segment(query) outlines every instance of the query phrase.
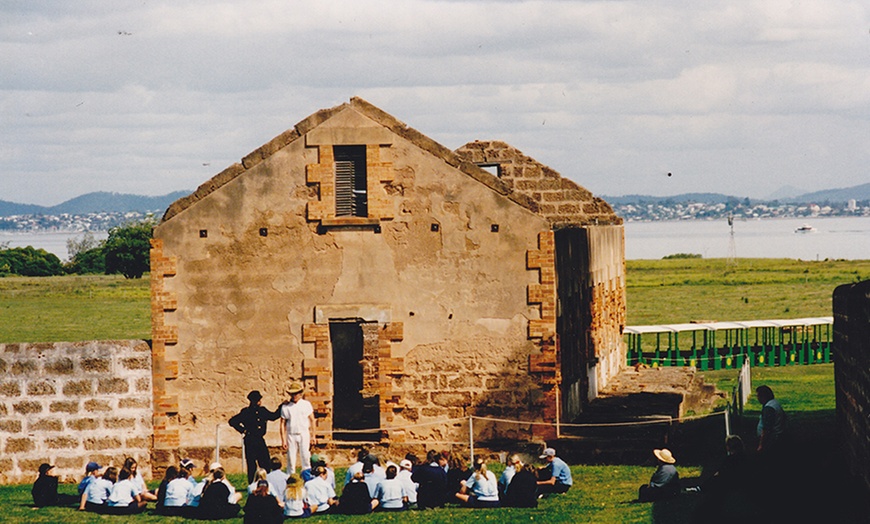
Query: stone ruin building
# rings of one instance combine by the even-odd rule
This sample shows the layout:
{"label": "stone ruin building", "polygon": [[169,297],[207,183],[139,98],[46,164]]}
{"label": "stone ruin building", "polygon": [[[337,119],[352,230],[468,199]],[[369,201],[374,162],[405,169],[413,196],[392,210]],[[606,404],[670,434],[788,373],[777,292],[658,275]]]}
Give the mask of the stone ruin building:
{"label": "stone ruin building", "polygon": [[[388,444],[466,440],[468,415],[505,417],[525,421],[570,421],[624,364],[625,282],[623,222],[605,201],[503,142],[471,142],[453,152],[358,97],[311,115],[171,205],[154,231],[151,256],[154,462],[177,460],[173,452],[213,454],[217,427],[244,405],[247,391],[261,389],[266,407],[276,407],[289,380],[302,379],[316,412],[318,438],[329,446],[362,439]],[[503,438],[541,441],[553,436],[553,427],[476,422],[474,436],[482,441]],[[266,443],[278,444],[277,425],[272,424]],[[227,428],[223,440],[238,438]]]}

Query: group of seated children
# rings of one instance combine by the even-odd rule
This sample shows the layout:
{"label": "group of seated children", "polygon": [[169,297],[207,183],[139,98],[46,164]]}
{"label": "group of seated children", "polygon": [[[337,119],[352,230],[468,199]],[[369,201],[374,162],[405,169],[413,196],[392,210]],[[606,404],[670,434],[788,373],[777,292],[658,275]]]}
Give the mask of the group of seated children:
{"label": "group of seated children", "polygon": [[[532,466],[525,466],[518,455],[512,455],[499,480],[482,459],[475,460],[472,470],[466,469],[461,458],[429,450],[425,464],[419,464],[415,456],[409,453],[398,465],[388,461],[383,468],[378,457],[364,449],[357,454],[358,461],[348,468],[342,496],[336,497],[335,473],[318,454],[311,457],[311,468],[302,471],[300,475],[283,473],[280,459],[272,457],[269,471],[258,469],[250,486],[244,509],[244,522],[255,523],[281,522],[286,518],[301,518],[324,513],[365,514],[374,511],[401,511],[416,507],[422,509],[440,507],[449,502],[476,508],[489,508],[502,506],[536,507],[538,497],[547,492],[565,492],[572,481],[566,465],[567,481],[559,467],[560,459],[555,459],[555,452],[548,448],[542,456],[549,462],[542,479]],[[157,491],[149,492],[133,458],[127,458],[122,468],[108,467],[104,469],[95,462],[88,463],[75,500],[80,510],[104,514],[135,514],[144,510],[148,502],[155,502],[155,514],[210,520],[237,517],[241,511],[241,496],[227,479],[222,465],[216,462],[204,469],[205,475],[199,482],[193,476],[195,464],[189,458],[167,468]],[[57,492],[57,477],[51,475],[53,465],[43,464],[33,488],[34,503],[38,506],[71,504]]]}

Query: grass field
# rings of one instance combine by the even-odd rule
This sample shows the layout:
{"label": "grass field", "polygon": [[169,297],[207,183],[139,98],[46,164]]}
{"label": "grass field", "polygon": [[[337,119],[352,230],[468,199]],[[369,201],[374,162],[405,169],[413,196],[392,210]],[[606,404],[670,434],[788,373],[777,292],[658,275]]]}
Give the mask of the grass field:
{"label": "grass field", "polygon": [[[785,259],[739,259],[736,266],[728,266],[724,259],[673,259],[669,260],[633,260],[627,262],[627,316],[629,325],[687,322],[691,320],[739,320],[831,316],[831,297],[835,286],[870,278],[870,261],[832,261],[810,262]],[[121,276],[0,277],[0,342],[43,342],[150,338],[149,278],[147,274],[142,279],[126,280]]]}
{"label": "grass field", "polygon": [[[694,319],[729,320],[830,316],[832,290],[838,285],[870,277],[870,261],[847,261],[803,262],[791,260],[741,259],[735,267],[727,267],[724,260],[689,259],[627,262],[628,322],[633,325],[682,322]],[[34,278],[0,277],[0,342],[42,342],[105,339],[149,338],[149,283],[147,276],[137,281],[113,276],[77,276]],[[453,508],[417,513],[372,515],[367,517],[339,517],[312,518],[310,522],[518,522],[532,521],[621,523],[626,522],[707,522],[718,516],[730,522],[746,522],[746,514],[739,511],[754,507],[738,504],[718,515],[696,514],[698,498],[689,496],[654,504],[633,503],[638,485],[647,481],[654,468],[630,465],[574,465],[575,487],[567,495],[545,499],[537,510],[470,510]],[[849,512],[852,487],[836,447],[833,365],[753,369],[753,385],[769,384],[783,402],[798,437],[796,444],[813,458],[814,475],[826,479],[812,490],[796,485],[787,497],[792,522],[817,521],[820,514],[826,522],[857,522]],[[123,518],[91,516],[65,508],[30,509],[29,486],[0,486],[0,522],[121,522]],[[734,428],[751,443],[759,406],[751,403],[744,418],[734,421]],[[729,392],[737,377],[734,370],[705,372],[706,379]],[[714,458],[679,464],[682,477],[697,477],[714,465]],[[178,522],[182,520],[141,514],[129,520],[136,522]],[[721,429],[715,427],[712,442],[721,442]],[[721,452],[713,448],[706,456],[720,458]],[[235,485],[241,488],[244,479],[233,477]],[[675,450],[690,443],[672,442]],[[783,479],[783,484],[790,486],[793,479]],[[67,493],[75,487],[64,486]]]}
{"label": "grass field", "polygon": [[[423,512],[348,517],[334,516],[311,518],[308,522],[351,522],[369,523],[408,522],[413,523],[472,522],[639,523],[668,523],[709,522],[718,517],[727,522],[747,522],[746,514],[755,512],[757,502],[735,501],[713,515],[702,512],[700,496],[683,495],[674,500],[654,503],[639,503],[635,501],[638,486],[649,480],[653,466],[618,465],[572,465],[575,486],[567,494],[544,499],[536,510],[509,509],[471,510],[454,507]],[[782,479],[782,485],[789,486],[788,519],[781,522],[817,522],[821,514],[824,522],[861,522],[852,512],[852,489],[835,445],[834,418],[833,364],[780,368],[757,368],[752,371],[753,385],[765,383],[772,387],[788,413],[790,426],[796,437],[796,449],[811,451],[815,475],[824,475],[825,481],[808,492],[806,486],[788,484],[794,480]],[[122,520],[118,517],[97,516],[78,512],[70,508],[32,509],[28,485],[0,486],[0,522],[62,522],[71,524]],[[693,463],[677,462],[681,477],[690,481],[709,474],[721,456],[721,450],[711,449],[706,455],[712,458]],[[753,398],[743,418],[734,421],[734,428],[751,446],[760,407]],[[730,390],[737,373],[733,369],[705,373],[706,379]],[[146,514],[127,519],[133,523],[180,522],[184,520]],[[697,443],[676,440],[671,446],[677,456]],[[718,423],[713,426],[712,442],[721,442],[723,432]],[[243,477],[230,475],[238,489],[246,485]],[[74,485],[63,485],[62,492],[73,493]],[[338,469],[338,478],[343,478],[343,471]],[[499,465],[493,465],[493,471],[500,471]]]}
{"label": "grass field", "polygon": [[669,260],[627,260],[627,324],[634,325],[688,322],[692,320],[740,320],[773,319],[831,316],[833,290],[839,285],[851,283],[870,278],[870,261],[827,261],[811,262],[786,259],[738,259],[736,266],[728,266],[725,259],[673,259]]}

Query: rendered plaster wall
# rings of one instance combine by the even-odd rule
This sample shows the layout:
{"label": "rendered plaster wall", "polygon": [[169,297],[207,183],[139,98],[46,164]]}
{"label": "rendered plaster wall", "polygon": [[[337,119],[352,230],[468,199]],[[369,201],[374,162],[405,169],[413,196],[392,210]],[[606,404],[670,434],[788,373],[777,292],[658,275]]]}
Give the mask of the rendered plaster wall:
{"label": "rendered plaster wall", "polygon": [[[550,229],[547,220],[523,208],[402,137],[394,135],[381,139],[380,160],[392,163],[392,181],[382,183],[383,197],[395,218],[381,221],[379,234],[371,228],[331,228],[318,232],[317,222],[307,220],[307,207],[317,196],[317,187],[306,184],[305,166],[319,162],[317,147],[306,147],[306,137],[300,137],[155,228],[155,236],[162,244],[162,255],[175,260],[172,274],[163,279],[162,287],[175,304],[161,315],[166,325],[177,331],[177,343],[166,344],[165,357],[172,371],[165,382],[166,395],[178,402],[166,424],[179,430],[181,448],[214,446],[215,428],[245,405],[245,394],[253,388],[264,392],[264,406],[274,409],[288,380],[303,377],[302,360],[315,358],[314,345],[303,341],[303,325],[315,323],[315,308],[330,307],[377,311],[383,324],[404,324],[401,342],[392,343],[391,357],[404,360],[405,373],[392,376],[390,388],[402,393],[403,408],[396,411],[392,425],[419,424],[481,412],[537,417],[540,390],[528,375],[529,356],[539,348],[528,332],[529,320],[540,317],[540,307],[527,302],[527,285],[539,283],[538,272],[527,269],[527,250],[538,248],[538,233]],[[382,128],[352,109],[345,109],[317,127],[319,142],[331,127],[338,138],[356,132],[383,137]],[[435,425],[409,430],[403,438],[455,438],[460,429]],[[267,443],[278,444],[277,425],[272,423]]]}
{"label": "rendered plaster wall", "polygon": [[[866,495],[870,495],[870,418],[867,413],[870,409],[870,280],[854,284],[843,285],[836,288],[833,295],[836,404],[837,418],[842,448],[852,473],[859,479],[859,484]],[[864,496],[866,510],[870,511],[870,504]]]}
{"label": "rendered plaster wall", "polygon": [[88,461],[94,460],[105,466],[112,464],[120,466],[128,455],[136,458],[143,473],[148,474],[151,443],[151,357],[149,345],[143,341],[96,341],[69,343],[0,344],[0,432],[0,483],[32,482],[41,463],[48,462],[56,466],[57,474],[67,480],[80,478]]}

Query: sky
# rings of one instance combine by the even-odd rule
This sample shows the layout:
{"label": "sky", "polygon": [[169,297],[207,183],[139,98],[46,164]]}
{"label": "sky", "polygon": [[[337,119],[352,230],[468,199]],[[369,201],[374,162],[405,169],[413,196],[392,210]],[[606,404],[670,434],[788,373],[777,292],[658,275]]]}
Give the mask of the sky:
{"label": "sky", "polygon": [[853,186],[870,182],[870,1],[826,0],[429,1],[413,0],[99,1],[7,0],[0,2],[0,200],[49,206],[95,190],[156,196],[194,188],[315,111],[360,96],[452,150],[475,139],[505,141],[599,195],[672,195],[689,192],[714,192],[764,199],[786,185],[806,191]]}

